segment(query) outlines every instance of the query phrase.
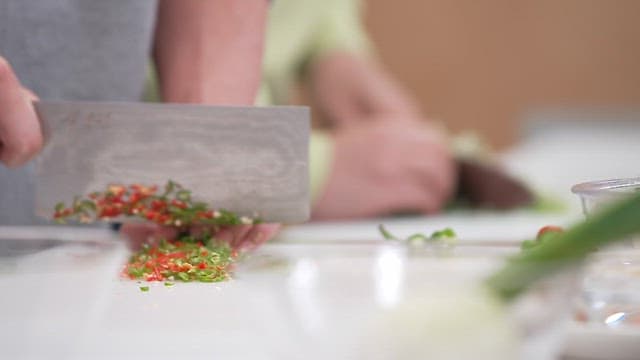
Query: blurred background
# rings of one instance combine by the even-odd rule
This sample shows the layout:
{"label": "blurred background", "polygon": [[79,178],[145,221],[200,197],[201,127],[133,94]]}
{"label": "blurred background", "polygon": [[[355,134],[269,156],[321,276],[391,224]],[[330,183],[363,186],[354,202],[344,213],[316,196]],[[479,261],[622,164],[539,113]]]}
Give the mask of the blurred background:
{"label": "blurred background", "polygon": [[[604,109],[626,112],[640,105],[640,28],[637,21],[640,5],[637,0],[484,0],[407,0],[401,1],[365,0],[366,27],[383,64],[413,93],[428,116],[442,120],[452,131],[475,130],[496,149],[503,149],[516,142],[524,126],[523,121],[540,112],[552,109]],[[601,116],[599,120],[615,122],[618,116]]]}

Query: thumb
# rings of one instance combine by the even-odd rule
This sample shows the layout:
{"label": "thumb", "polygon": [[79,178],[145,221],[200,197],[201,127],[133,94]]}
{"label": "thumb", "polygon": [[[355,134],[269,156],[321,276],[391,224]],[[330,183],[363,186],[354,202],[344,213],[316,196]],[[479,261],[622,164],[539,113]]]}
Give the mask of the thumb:
{"label": "thumb", "polygon": [[0,56],[0,162],[11,167],[18,166],[26,162],[40,150],[43,140],[40,125],[32,103],[32,96],[25,92],[7,60]]}

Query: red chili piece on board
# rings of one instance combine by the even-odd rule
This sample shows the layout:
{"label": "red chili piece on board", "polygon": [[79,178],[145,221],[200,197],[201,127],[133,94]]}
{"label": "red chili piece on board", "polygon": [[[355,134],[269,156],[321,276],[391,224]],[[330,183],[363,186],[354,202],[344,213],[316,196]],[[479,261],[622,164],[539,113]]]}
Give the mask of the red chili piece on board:
{"label": "red chili piece on board", "polygon": [[548,225],[543,227],[538,231],[537,238],[538,238],[542,237],[544,234],[551,232],[560,233],[564,232],[564,229],[561,227],[552,225]]}

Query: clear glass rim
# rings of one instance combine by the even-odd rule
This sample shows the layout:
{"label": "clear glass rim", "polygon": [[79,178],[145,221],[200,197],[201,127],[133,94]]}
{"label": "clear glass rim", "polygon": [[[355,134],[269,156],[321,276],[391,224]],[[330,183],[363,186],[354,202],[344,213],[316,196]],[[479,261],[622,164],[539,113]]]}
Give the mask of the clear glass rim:
{"label": "clear glass rim", "polygon": [[574,194],[583,195],[621,195],[620,189],[640,187],[640,176],[635,178],[612,179],[595,181],[586,182],[574,185],[571,190]]}

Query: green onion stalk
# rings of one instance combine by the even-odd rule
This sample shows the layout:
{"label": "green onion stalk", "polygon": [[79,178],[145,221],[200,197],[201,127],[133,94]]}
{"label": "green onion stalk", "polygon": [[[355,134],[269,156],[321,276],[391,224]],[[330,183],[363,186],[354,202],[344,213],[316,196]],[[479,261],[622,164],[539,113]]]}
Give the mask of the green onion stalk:
{"label": "green onion stalk", "polygon": [[545,241],[536,246],[521,252],[507,261],[506,265],[487,279],[486,283],[491,291],[504,301],[511,301],[523,293],[536,282],[571,267],[580,265],[593,251],[626,239],[631,236],[640,232],[640,192],[607,208],[572,227],[563,233],[557,234],[549,241]]}

